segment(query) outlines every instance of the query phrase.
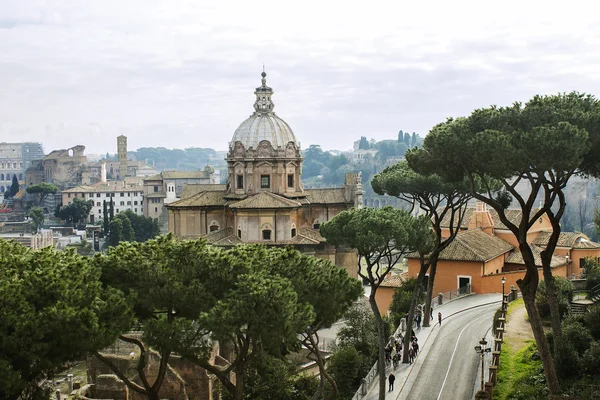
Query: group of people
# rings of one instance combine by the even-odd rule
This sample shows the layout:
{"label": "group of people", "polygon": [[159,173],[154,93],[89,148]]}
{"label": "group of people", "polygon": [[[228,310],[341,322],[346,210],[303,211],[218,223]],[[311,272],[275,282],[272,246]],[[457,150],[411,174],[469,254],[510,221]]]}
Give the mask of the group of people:
{"label": "group of people", "polygon": [[[394,340],[389,342],[385,349],[386,363],[388,366],[392,362],[394,369],[395,369],[400,361],[403,348],[403,336],[399,333],[392,339]],[[419,348],[418,339],[414,331],[412,331],[410,348],[408,350],[409,364],[410,362],[411,366],[419,352]],[[394,390],[395,375],[391,371],[388,377],[389,388],[388,391],[391,392]],[[417,329],[420,329],[421,325],[421,314],[417,313],[415,320]],[[438,322],[441,327],[442,317],[441,312],[438,312]],[[433,319],[433,307],[431,307],[431,319]],[[406,315],[406,319],[408,319],[408,312]]]}
{"label": "group of people", "polygon": [[401,360],[401,354],[403,347],[403,338],[401,334],[398,334],[393,340],[389,342],[385,349],[385,354],[386,364],[389,366],[391,363],[395,369]]}

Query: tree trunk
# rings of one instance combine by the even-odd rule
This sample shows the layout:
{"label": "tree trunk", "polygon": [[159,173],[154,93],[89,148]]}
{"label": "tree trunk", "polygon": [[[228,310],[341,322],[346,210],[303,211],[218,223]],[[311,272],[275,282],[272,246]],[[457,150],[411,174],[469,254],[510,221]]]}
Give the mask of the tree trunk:
{"label": "tree trunk", "polygon": [[437,267],[437,262],[431,262],[430,269],[426,299],[425,308],[424,307],[423,326],[425,327],[429,327],[431,322],[430,319],[433,291],[434,283]]}
{"label": "tree trunk", "polygon": [[327,400],[336,398],[338,393],[336,381],[331,377],[326,370],[325,365],[325,361],[322,357],[319,351],[316,362],[318,366],[321,377],[321,380],[318,391],[311,397],[311,400],[317,400],[322,398],[322,394],[325,380],[330,384],[332,390],[331,394],[327,398]]}
{"label": "tree trunk", "polygon": [[535,304],[535,297],[537,286],[539,279],[537,275],[537,271],[535,271],[535,275],[528,270],[524,279],[516,281],[523,296],[525,305],[530,321],[531,326],[536,342],[539,354],[542,361],[544,371],[550,394],[557,395],[561,394],[560,386],[556,372],[554,361],[551,355],[544,331],[540,315]]}
{"label": "tree trunk", "polygon": [[407,326],[404,337],[402,363],[406,364],[410,361],[408,356],[409,348],[411,343],[412,329],[412,325],[414,320],[414,316],[416,307],[421,291],[422,284],[427,268],[421,264],[421,269],[417,277],[416,288],[411,301],[408,317],[406,322]]}
{"label": "tree trunk", "polygon": [[336,398],[338,393],[337,385],[335,381],[327,371],[325,367],[325,360],[318,346],[318,337],[316,341],[315,338],[312,334],[308,336],[308,343],[305,343],[305,345],[313,355],[314,354],[316,358],[315,362],[316,362],[319,369],[320,379],[320,383],[318,388],[316,392],[312,395],[311,400],[317,400],[322,399],[322,395],[325,381],[329,383],[331,387],[331,392],[327,399],[328,400]]}
{"label": "tree trunk", "polygon": [[386,392],[386,384],[385,351],[386,341],[384,323],[377,305],[375,298],[376,288],[370,292],[369,301],[373,312],[378,332],[379,349],[378,350],[378,362],[377,360],[379,379],[379,389],[378,400],[385,400]]}
{"label": "tree trunk", "polygon": [[243,400],[244,396],[244,372],[245,368],[243,363],[241,363],[235,368],[236,380],[235,389],[233,395],[233,399],[236,400]]}
{"label": "tree trunk", "polygon": [[547,298],[550,309],[552,326],[554,341],[554,354],[556,355],[559,347],[560,341],[562,338],[562,331],[560,309],[559,309],[556,285],[554,281],[550,266],[543,265],[543,274],[546,285],[547,293]]}

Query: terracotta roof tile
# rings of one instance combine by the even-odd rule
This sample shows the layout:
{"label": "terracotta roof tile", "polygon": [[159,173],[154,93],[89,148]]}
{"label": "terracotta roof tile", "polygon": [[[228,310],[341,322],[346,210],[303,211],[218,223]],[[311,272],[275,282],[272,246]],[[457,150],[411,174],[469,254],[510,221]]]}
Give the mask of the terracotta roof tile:
{"label": "terracotta roof tile", "polygon": [[325,189],[305,189],[306,198],[310,203],[317,204],[334,204],[353,203],[345,198],[345,188],[327,188]]}
{"label": "terracotta roof tile", "polygon": [[202,192],[194,195],[190,197],[179,200],[166,205],[168,209],[169,208],[190,207],[222,206],[224,206],[230,203],[230,202],[224,199],[224,192],[220,191],[213,191],[211,192]]}
{"label": "terracotta roof tile", "polygon": [[144,196],[147,198],[166,198],[166,194],[165,193],[161,191],[162,192],[153,192],[147,195]]}
{"label": "terracotta roof tile", "polygon": [[[580,232],[561,232],[557,243],[557,247],[576,248],[600,248],[600,244],[591,241],[588,236]],[[552,232],[544,231],[539,233],[532,243],[539,246],[545,246],[547,245]]]}
{"label": "terracotta roof tile", "polygon": [[182,192],[180,196],[183,199],[202,192],[209,191],[226,191],[226,184],[184,184]]}
{"label": "terracotta roof tile", "polygon": [[[522,209],[505,209],[505,214],[509,221],[517,225],[519,224],[522,216]],[[495,229],[500,229],[507,230],[508,228],[501,222],[497,212],[492,208],[488,206],[487,209],[493,221]],[[462,221],[461,228],[467,229],[470,220],[473,214],[477,209],[474,207],[468,207],[465,213],[464,217]],[[441,226],[444,228],[448,228],[450,224],[450,217],[448,213],[443,220]],[[533,209],[532,212],[534,213],[538,211],[538,209]]]}
{"label": "terracotta roof tile", "polygon": [[300,203],[269,192],[262,192],[232,204],[228,207],[238,209],[256,209],[287,208],[291,208],[300,207]]}
{"label": "terracotta roof tile", "polygon": [[322,237],[319,230],[303,227],[298,230],[298,235],[308,238],[313,241],[318,242],[316,243],[324,242],[326,241],[324,237]]}
{"label": "terracotta roof tile", "polygon": [[587,239],[579,238],[576,242],[573,247],[575,249],[600,249],[600,244]]}
{"label": "terracotta roof tile", "polygon": [[404,282],[408,279],[408,274],[409,273],[405,272],[401,274],[392,275],[385,278],[380,285],[380,287],[387,287],[396,288],[401,287]]}
{"label": "terracotta roof tile", "polygon": [[[521,252],[514,248],[510,253],[508,257],[506,258],[505,263],[518,264],[525,265]],[[542,267],[541,252],[542,249],[536,246],[530,246],[534,257],[536,267]],[[551,262],[551,266],[552,268],[564,265],[567,259],[557,256],[553,256]]]}
{"label": "terracotta roof tile", "polygon": [[66,190],[62,191],[62,193],[101,193],[124,192],[143,192],[143,186],[139,185],[126,185],[124,188],[121,181],[116,186],[114,182],[110,182],[106,183],[91,185],[85,185],[79,186]]}
{"label": "terracotta roof tile", "polygon": [[[491,260],[513,249],[513,246],[507,242],[497,237],[488,235],[480,229],[474,229],[465,231],[458,233],[454,241],[441,252],[439,259],[442,260],[465,261],[478,261],[482,262]],[[406,258],[418,258],[418,254],[410,254]]]}
{"label": "terracotta roof tile", "polygon": [[[476,209],[472,207],[468,207],[465,211],[465,213],[461,223],[461,228],[466,229],[468,228],[468,225],[472,215],[475,210]],[[450,213],[447,213],[444,217],[441,223],[441,227],[444,228],[449,228],[450,226]]]}

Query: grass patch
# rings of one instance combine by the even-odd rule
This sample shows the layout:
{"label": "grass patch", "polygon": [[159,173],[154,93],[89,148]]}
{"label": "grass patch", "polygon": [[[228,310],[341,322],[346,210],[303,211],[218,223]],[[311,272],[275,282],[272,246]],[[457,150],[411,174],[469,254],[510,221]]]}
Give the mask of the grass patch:
{"label": "grass patch", "polygon": [[506,319],[506,322],[508,322],[510,318],[516,309],[524,306],[524,300],[521,298],[518,299],[508,304]]}
{"label": "grass patch", "polygon": [[[494,399],[505,400],[526,400],[547,399],[548,394],[543,373],[542,363],[537,352],[537,348],[534,340],[525,340],[525,346],[516,351],[505,351],[504,345],[500,358],[500,363],[497,383],[494,389]],[[510,343],[504,342],[507,350],[511,348]]]}

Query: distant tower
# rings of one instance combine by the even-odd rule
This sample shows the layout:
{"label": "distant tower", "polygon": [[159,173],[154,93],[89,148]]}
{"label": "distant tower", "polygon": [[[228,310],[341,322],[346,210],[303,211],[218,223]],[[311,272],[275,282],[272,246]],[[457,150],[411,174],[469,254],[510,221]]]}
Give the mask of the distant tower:
{"label": "distant tower", "polygon": [[127,136],[121,135],[117,137],[118,162],[119,160],[119,174],[118,179],[123,181],[127,175]]}

